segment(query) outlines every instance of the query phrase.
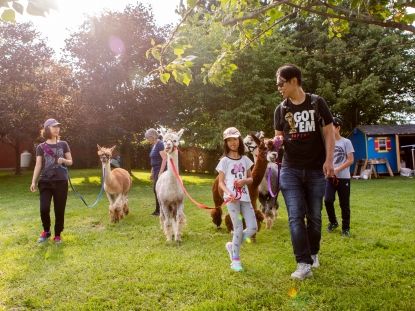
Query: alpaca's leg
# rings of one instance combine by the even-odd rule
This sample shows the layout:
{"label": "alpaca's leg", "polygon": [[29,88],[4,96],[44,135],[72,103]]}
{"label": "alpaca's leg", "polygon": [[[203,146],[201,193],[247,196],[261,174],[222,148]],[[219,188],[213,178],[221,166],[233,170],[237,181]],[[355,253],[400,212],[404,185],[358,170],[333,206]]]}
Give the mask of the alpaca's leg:
{"label": "alpaca's leg", "polygon": [[124,212],[123,208],[124,202],[124,195],[122,194],[118,194],[115,201],[114,206],[117,212],[118,217],[118,221],[124,217]]}
{"label": "alpaca's leg", "polygon": [[173,234],[172,225],[172,218],[169,217],[171,216],[167,216],[165,219],[164,224],[164,230],[166,238],[166,239],[169,243],[172,239]]}
{"label": "alpaca's leg", "polygon": [[110,194],[106,192],[107,197],[109,202],[109,213],[111,222],[115,222],[114,208],[113,203],[114,205],[114,199],[113,195]]}
{"label": "alpaca's leg", "polygon": [[186,222],[186,218],[184,212],[184,207],[182,202],[177,213],[176,219],[177,223],[178,226],[177,231],[176,241],[181,241],[183,230],[184,227]]}
{"label": "alpaca's leg", "polygon": [[160,205],[160,216],[159,214],[160,226],[163,231],[164,231],[164,224],[166,217],[164,210],[164,206],[161,202]]}
{"label": "alpaca's leg", "polygon": [[172,228],[172,218],[169,212],[168,211],[168,206],[166,206],[163,204],[161,204],[160,222],[161,222],[167,242],[172,240],[173,233]]}
{"label": "alpaca's leg", "polygon": [[177,212],[176,215],[176,216],[172,218],[172,229],[175,241],[178,242],[180,242],[181,238],[179,232],[178,214]]}
{"label": "alpaca's leg", "polygon": [[129,213],[128,200],[128,196],[126,195],[124,195],[124,200],[123,211],[125,215],[128,215]]}

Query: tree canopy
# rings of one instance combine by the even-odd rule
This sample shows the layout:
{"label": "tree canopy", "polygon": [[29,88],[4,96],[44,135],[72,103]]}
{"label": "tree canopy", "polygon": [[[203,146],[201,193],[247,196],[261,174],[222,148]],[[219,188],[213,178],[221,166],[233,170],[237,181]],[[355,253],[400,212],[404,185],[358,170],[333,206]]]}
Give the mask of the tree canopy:
{"label": "tree canopy", "polygon": [[241,1],[233,0],[187,0],[185,4],[182,0],[180,10],[182,19],[167,43],[156,45],[151,49],[151,53],[159,62],[158,72],[162,81],[166,83],[171,74],[177,82],[188,85],[192,78],[190,69],[193,65],[193,60],[197,55],[186,54],[186,50],[193,44],[187,37],[181,35],[182,29],[188,27],[193,29],[200,28],[206,33],[220,30],[224,36],[221,46],[217,49],[215,59],[204,67],[208,82],[218,85],[222,85],[228,81],[236,69],[234,61],[237,54],[248,46],[256,46],[263,43],[274,33],[290,26],[296,16],[323,16],[324,30],[329,37],[339,37],[349,32],[350,23],[377,25],[381,27],[415,33],[415,15],[413,11],[414,5],[412,1],[402,1],[344,0],[271,0],[254,1],[246,0]]}

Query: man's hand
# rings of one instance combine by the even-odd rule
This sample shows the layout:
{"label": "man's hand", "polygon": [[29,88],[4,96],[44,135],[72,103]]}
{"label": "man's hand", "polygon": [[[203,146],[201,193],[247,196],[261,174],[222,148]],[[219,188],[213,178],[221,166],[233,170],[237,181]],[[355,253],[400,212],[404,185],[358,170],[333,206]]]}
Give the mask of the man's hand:
{"label": "man's hand", "polygon": [[334,168],[332,162],[333,161],[327,161],[327,159],[323,165],[323,171],[326,178],[331,177],[333,177],[335,173],[334,172]]}

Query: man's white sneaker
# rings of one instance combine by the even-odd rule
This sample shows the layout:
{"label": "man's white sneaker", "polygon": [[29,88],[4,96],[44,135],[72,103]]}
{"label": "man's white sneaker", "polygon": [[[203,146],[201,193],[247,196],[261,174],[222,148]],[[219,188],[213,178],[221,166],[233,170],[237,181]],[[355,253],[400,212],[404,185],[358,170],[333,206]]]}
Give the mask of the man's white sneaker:
{"label": "man's white sneaker", "polygon": [[318,259],[318,254],[314,254],[316,255],[311,255],[311,257],[313,261],[312,268],[316,268],[320,267],[319,258]]}
{"label": "man's white sneaker", "polygon": [[311,264],[303,263],[298,263],[297,266],[297,270],[291,274],[291,278],[294,279],[303,280],[308,277],[311,277],[313,274],[311,270]]}

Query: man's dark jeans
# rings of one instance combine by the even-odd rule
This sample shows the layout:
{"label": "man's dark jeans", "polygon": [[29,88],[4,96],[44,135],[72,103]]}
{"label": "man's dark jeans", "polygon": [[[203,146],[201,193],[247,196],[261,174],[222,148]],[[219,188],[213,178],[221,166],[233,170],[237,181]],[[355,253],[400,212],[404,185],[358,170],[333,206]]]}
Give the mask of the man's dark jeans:
{"label": "man's dark jeans", "polygon": [[313,263],[311,256],[317,254],[320,248],[321,232],[322,219],[321,215],[322,205],[322,201],[324,194],[326,181],[322,170],[304,169],[299,169],[288,167],[282,167],[280,177],[281,190],[287,207],[290,231],[293,248],[297,263]]}

